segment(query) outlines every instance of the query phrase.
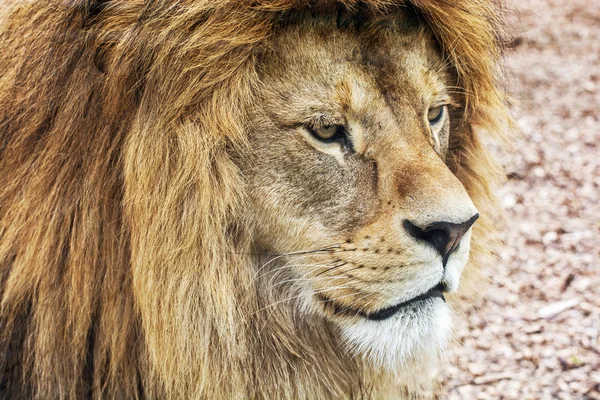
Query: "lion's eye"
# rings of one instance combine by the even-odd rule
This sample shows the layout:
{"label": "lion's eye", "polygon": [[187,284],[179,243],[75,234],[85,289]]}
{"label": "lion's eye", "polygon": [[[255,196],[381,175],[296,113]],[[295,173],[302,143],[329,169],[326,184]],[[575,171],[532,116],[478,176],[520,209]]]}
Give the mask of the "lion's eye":
{"label": "lion's eye", "polygon": [[312,135],[319,140],[326,142],[329,142],[344,136],[344,128],[340,125],[327,125],[314,129],[309,129]]}
{"label": "lion's eye", "polygon": [[445,106],[436,106],[438,107],[433,107],[428,110],[428,112],[427,117],[430,125],[434,125],[442,120],[444,113]]}

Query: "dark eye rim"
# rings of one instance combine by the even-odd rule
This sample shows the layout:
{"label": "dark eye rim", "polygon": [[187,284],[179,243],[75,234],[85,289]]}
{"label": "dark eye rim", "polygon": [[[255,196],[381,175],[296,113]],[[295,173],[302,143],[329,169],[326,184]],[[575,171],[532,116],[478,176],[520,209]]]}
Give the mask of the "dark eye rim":
{"label": "dark eye rim", "polygon": [[444,111],[446,107],[445,105],[440,105],[442,106],[432,107],[435,108],[439,107],[439,111],[440,110],[437,116],[433,119],[428,119],[430,125],[434,125],[438,123],[442,118],[444,114]]}

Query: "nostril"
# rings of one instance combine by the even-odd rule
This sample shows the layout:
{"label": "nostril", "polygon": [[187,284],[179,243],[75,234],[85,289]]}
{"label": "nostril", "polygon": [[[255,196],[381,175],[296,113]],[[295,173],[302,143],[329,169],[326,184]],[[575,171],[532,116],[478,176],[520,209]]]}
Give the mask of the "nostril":
{"label": "nostril", "polygon": [[422,229],[408,220],[404,220],[404,226],[411,236],[419,240],[424,241],[433,246],[446,262],[446,257],[449,253],[452,237],[452,233],[450,229],[449,223],[441,222],[437,222],[426,227],[427,228]]}
{"label": "nostril", "polygon": [[420,235],[422,239],[429,243],[444,257],[445,253],[447,252],[447,248],[451,238],[450,239],[451,234],[449,233],[447,229],[429,229],[425,228]]}
{"label": "nostril", "polygon": [[403,223],[404,227],[409,234],[415,238],[426,242],[434,247],[441,256],[445,266],[450,255],[458,246],[461,239],[464,235],[478,218],[480,214],[476,214],[468,220],[462,223],[453,223],[441,221],[430,224],[424,228],[421,228],[406,219]]}

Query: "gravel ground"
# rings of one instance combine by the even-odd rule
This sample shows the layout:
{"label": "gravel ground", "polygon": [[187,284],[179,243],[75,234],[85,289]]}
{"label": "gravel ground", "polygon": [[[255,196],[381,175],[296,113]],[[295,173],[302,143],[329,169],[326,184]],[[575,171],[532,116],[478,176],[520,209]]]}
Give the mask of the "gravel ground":
{"label": "gravel ground", "polygon": [[508,174],[508,182],[499,193],[508,216],[503,235],[506,243],[499,253],[500,263],[485,270],[491,281],[482,306],[468,312],[468,321],[458,329],[463,345],[456,352],[456,363],[448,372],[445,399],[600,399],[600,151],[600,0],[523,0],[512,4],[512,29],[518,37],[508,55],[509,88],[518,104],[515,108],[516,122],[522,136],[516,147],[516,154],[501,157]]}

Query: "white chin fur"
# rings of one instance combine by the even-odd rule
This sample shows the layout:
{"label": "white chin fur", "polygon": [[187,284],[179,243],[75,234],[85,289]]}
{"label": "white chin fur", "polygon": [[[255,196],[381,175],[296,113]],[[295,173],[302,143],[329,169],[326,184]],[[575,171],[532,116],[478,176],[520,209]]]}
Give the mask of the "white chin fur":
{"label": "white chin fur", "polygon": [[446,347],[452,328],[452,321],[450,308],[441,298],[435,298],[400,311],[388,319],[381,321],[374,321],[362,319],[357,322],[341,327],[344,338],[350,350],[358,356],[363,356],[376,367],[399,372],[419,364],[435,362]]}

